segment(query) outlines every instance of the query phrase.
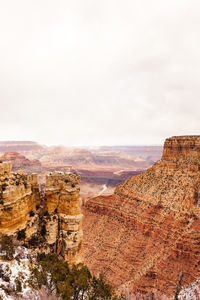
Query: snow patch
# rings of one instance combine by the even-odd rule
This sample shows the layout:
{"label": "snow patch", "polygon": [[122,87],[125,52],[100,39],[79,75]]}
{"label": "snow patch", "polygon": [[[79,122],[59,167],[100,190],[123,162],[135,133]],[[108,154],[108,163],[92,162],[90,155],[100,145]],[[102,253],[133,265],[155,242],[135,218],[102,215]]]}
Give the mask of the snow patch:
{"label": "snow patch", "polygon": [[[30,265],[29,260],[30,256],[27,249],[23,247],[20,246],[16,248],[15,256],[15,260],[9,261],[0,260],[0,294],[3,300],[13,300],[17,298],[18,297],[22,299],[40,299],[39,296],[38,292],[34,290],[30,287],[28,282],[29,280],[30,275],[30,271],[29,267]],[[14,296],[9,295],[9,291],[13,292],[14,291],[16,290],[16,279],[20,280],[22,287],[22,292],[17,292]]]}
{"label": "snow patch", "polygon": [[181,292],[179,294],[178,299],[181,300],[199,300],[200,298],[200,278],[197,279],[197,280],[181,290]]}

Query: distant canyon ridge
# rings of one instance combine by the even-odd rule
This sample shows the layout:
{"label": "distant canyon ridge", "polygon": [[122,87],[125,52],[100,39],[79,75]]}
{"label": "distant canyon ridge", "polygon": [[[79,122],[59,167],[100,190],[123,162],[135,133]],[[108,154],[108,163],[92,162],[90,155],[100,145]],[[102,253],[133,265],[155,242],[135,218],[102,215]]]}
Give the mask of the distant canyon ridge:
{"label": "distant canyon ridge", "polygon": [[21,169],[28,174],[35,173],[39,174],[39,182],[41,185],[45,183],[45,178],[47,173],[60,170],[59,171],[67,172],[65,171],[77,172],[81,177],[81,188],[80,199],[84,204],[89,198],[100,195],[109,195],[113,193],[115,187],[129,178],[142,172],[151,166],[152,166],[155,161],[160,160],[162,153],[163,146],[117,146],[87,147],[82,149],[78,148],[72,148],[60,146],[56,146],[48,147],[35,142],[25,141],[0,141],[0,160],[4,162],[8,161],[12,162],[14,172]]}

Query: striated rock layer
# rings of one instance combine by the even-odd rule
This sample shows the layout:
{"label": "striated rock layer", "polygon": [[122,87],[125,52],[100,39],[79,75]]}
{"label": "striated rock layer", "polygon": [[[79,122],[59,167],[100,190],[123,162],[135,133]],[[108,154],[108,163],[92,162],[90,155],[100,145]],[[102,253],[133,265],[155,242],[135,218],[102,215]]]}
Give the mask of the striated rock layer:
{"label": "striated rock layer", "polygon": [[82,222],[82,216],[79,205],[79,193],[80,189],[79,185],[80,177],[72,173],[55,173],[51,174],[46,177],[46,190],[45,195],[39,192],[39,188],[36,174],[28,175],[21,171],[14,173],[11,172],[12,164],[11,162],[0,163],[0,234],[12,235],[16,237],[24,243],[24,242],[37,252],[56,252],[71,264],[75,264],[83,262],[83,245]]}
{"label": "striated rock layer", "polygon": [[34,174],[30,175],[24,174],[23,172],[15,173],[11,172],[12,165],[10,161],[5,163],[0,163],[0,232],[5,234],[9,234],[13,233],[17,230],[21,229],[25,227],[27,222],[30,218],[30,212],[36,210],[36,205],[40,203],[39,192],[37,181],[37,175]]}
{"label": "striated rock layer", "polygon": [[169,138],[165,141],[163,153],[162,160],[166,160],[168,161],[172,160],[174,161],[182,159],[185,160],[189,160],[193,161],[196,160],[199,162],[200,143],[200,139],[199,136],[178,136],[170,138]]}
{"label": "striated rock layer", "polygon": [[46,220],[46,224],[47,234],[46,239],[49,245],[52,245],[57,253],[64,257],[70,264],[83,262],[83,244],[82,221],[82,215],[80,210],[79,201],[79,193],[80,189],[79,185],[80,177],[74,173],[60,173],[56,172],[51,174],[46,177],[46,187],[45,200],[44,205],[48,212],[49,216]]}
{"label": "striated rock layer", "polygon": [[104,271],[113,284],[122,288],[127,288],[136,293],[148,293],[157,290],[158,293],[171,297],[174,293],[180,272],[184,270],[183,287],[194,281],[200,276],[200,150],[200,136],[191,136],[189,137],[173,137],[166,140],[163,152],[162,160],[157,162],[145,172],[132,178],[116,188],[113,195],[106,197],[96,197],[87,202],[84,208],[84,223],[83,221],[85,262],[93,272]]}

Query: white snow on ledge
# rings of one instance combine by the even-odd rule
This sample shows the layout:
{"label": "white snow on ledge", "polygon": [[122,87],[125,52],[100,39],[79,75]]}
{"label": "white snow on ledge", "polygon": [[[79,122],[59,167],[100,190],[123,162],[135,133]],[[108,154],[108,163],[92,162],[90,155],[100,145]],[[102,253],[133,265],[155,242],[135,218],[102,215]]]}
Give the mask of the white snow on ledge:
{"label": "white snow on ledge", "polygon": [[200,298],[200,278],[197,279],[197,280],[186,287],[182,289],[178,297],[179,300],[199,300]]}
{"label": "white snow on ledge", "polygon": [[[0,268],[2,269],[4,276],[0,278],[0,296],[1,296],[3,300],[14,300],[18,298],[19,299],[36,299],[34,300],[40,299],[38,292],[34,290],[29,286],[28,281],[30,276],[30,272],[29,267],[30,265],[28,257],[28,249],[20,246],[16,248],[15,256],[15,259],[11,261],[0,260]],[[5,292],[4,288],[8,289],[12,289],[14,291],[16,287],[16,285],[15,281],[17,278],[21,281],[22,285],[22,291],[20,294],[19,292],[14,296],[9,295]],[[18,261],[16,258],[18,255],[21,257]],[[5,275],[8,279],[5,281],[4,279]]]}

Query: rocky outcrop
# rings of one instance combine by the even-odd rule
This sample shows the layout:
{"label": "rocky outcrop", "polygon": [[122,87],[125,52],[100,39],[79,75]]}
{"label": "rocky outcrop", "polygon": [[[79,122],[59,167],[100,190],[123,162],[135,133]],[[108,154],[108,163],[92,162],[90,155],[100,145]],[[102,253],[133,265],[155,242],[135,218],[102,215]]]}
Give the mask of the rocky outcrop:
{"label": "rocky outcrop", "polygon": [[39,190],[37,182],[37,175],[28,175],[22,172],[14,173],[11,172],[12,164],[10,161],[5,163],[0,163],[0,233],[11,234],[25,227],[30,219],[30,213],[35,211],[36,205],[40,203],[39,194]]}
{"label": "rocky outcrop", "polygon": [[84,231],[84,244],[85,262],[93,272],[104,271],[113,284],[122,288],[127,288],[136,293],[148,293],[157,290],[158,293],[171,297],[174,293],[180,272],[184,270],[183,287],[194,281],[200,276],[200,240],[199,236],[200,224],[200,150],[199,146],[200,136],[174,137],[166,140],[162,158],[145,172],[132,178],[116,188],[114,194],[108,197],[97,197],[88,201],[83,209],[84,217],[83,227]]}
{"label": "rocky outcrop", "polygon": [[27,175],[22,171],[15,173],[11,173],[12,163],[10,162],[0,163],[0,233],[14,236],[26,243],[37,252],[55,252],[61,256],[71,264],[83,262],[83,245],[82,222],[82,216],[79,204],[79,193],[80,189],[79,185],[80,177],[72,173],[52,173],[46,177],[46,191],[43,200],[43,193],[39,192],[39,188],[36,174]]}
{"label": "rocky outcrop", "polygon": [[48,216],[46,217],[45,224],[47,232],[46,235],[46,240],[50,247],[53,247],[54,251],[62,256],[66,260],[71,264],[75,263],[79,263],[83,262],[83,244],[82,221],[82,215],[80,210],[79,201],[79,193],[80,189],[79,185],[80,177],[73,173],[62,173],[56,172],[52,173],[46,177],[46,189],[44,205],[45,209],[47,210]]}
{"label": "rocky outcrop", "polygon": [[174,136],[176,137],[169,138],[165,141],[163,153],[162,160],[170,161],[174,161],[182,159],[186,160],[190,159],[192,161],[197,160],[199,163],[200,141],[200,136]]}
{"label": "rocky outcrop", "polygon": [[22,170],[26,173],[30,174],[35,173],[40,173],[42,169],[41,164],[39,160],[30,160],[28,159],[24,156],[16,152],[6,152],[0,157],[0,161],[5,162],[12,162],[12,169],[15,173],[16,172],[21,169]]}

